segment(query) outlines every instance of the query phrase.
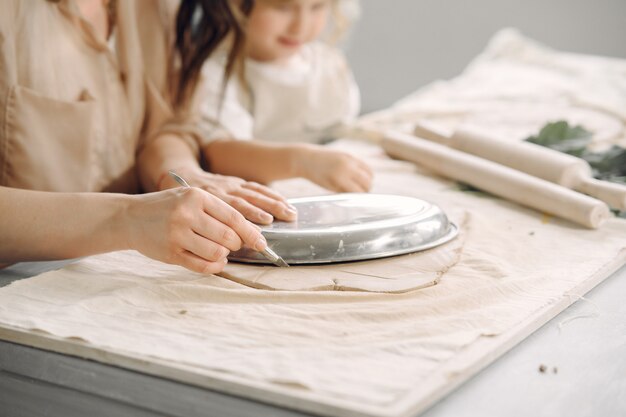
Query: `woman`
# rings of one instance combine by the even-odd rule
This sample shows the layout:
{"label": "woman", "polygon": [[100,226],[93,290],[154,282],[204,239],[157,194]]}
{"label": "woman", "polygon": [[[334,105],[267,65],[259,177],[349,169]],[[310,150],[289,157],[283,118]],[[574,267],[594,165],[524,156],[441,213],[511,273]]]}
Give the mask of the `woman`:
{"label": "woman", "polygon": [[[0,262],[69,258],[122,249],[135,249],[152,258],[204,273],[218,272],[225,266],[227,253],[245,244],[259,250],[267,245],[258,229],[222,200],[233,204],[250,220],[266,223],[276,218],[294,219],[295,213],[284,200],[264,187],[234,178],[210,176],[199,167],[192,122],[174,115],[167,92],[168,26],[170,8],[163,8],[161,3],[96,0],[8,0],[3,2],[0,18],[0,231]],[[195,188],[179,188],[142,195],[121,194],[166,187],[166,173],[170,168],[193,173],[193,184],[212,190],[214,194]]]}

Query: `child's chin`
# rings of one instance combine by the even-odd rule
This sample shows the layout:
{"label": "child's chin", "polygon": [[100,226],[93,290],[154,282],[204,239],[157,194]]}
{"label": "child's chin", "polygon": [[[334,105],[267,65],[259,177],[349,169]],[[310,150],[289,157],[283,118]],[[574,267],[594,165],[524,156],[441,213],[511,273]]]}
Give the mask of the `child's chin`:
{"label": "child's chin", "polygon": [[276,53],[275,56],[274,60],[283,60],[288,59],[292,57],[297,54],[301,50],[302,46],[301,45],[297,47],[284,48],[280,48],[282,49],[281,51]]}
{"label": "child's chin", "polygon": [[282,46],[277,48],[270,52],[268,51],[261,57],[253,57],[254,60],[262,62],[278,62],[287,60],[297,54],[301,50],[301,46],[294,48],[287,48]]}

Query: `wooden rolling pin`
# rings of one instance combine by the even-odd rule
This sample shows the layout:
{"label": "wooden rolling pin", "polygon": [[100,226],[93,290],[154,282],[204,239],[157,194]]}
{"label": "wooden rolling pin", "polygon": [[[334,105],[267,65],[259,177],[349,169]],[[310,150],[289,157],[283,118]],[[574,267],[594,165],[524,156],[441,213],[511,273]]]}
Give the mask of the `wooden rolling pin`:
{"label": "wooden rolling pin", "polygon": [[416,136],[466,152],[498,163],[568,188],[582,192],[605,202],[611,207],[621,210],[626,210],[626,186],[593,178],[591,168],[587,162],[582,159],[528,142],[505,140],[479,131],[462,128],[455,131],[452,135],[448,135],[434,125],[423,122],[416,126],[414,132]]}
{"label": "wooden rolling pin", "polygon": [[383,148],[390,156],[416,163],[443,176],[466,183],[482,190],[529,207],[560,217],[590,228],[599,228],[611,215],[608,206],[601,201],[572,190],[491,161],[401,132],[389,131],[383,133],[380,143]]}

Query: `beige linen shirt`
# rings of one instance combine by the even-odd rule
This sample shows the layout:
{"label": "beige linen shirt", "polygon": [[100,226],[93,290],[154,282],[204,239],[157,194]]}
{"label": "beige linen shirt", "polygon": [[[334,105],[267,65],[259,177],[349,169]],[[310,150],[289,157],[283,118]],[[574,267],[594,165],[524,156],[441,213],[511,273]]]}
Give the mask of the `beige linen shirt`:
{"label": "beige linen shirt", "polygon": [[170,29],[176,2],[151,0],[118,1],[113,49],[95,34],[91,25],[82,18],[74,0],[3,0],[0,16],[0,185],[27,189],[57,191],[99,191],[136,192],[138,187],[135,171],[135,156],[138,149],[149,139],[165,129],[186,135],[184,123],[173,123],[173,115],[165,95],[169,45],[171,41]]}

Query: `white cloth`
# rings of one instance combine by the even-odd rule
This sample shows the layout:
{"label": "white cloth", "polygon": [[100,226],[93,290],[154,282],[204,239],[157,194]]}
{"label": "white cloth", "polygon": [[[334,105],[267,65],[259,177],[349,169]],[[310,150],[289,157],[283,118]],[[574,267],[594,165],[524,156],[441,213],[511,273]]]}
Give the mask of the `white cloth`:
{"label": "white cloth", "polygon": [[[500,200],[458,191],[450,182],[420,174],[413,164],[386,159],[377,147],[343,142],[335,146],[357,153],[372,164],[377,174],[373,191],[416,196],[434,202],[451,214],[462,210],[471,214],[463,228],[466,237],[461,258],[434,286],[403,294],[383,294],[347,291],[269,291],[256,289],[216,276],[204,276],[147,259],[131,251],[91,257],[60,270],[17,282],[0,290],[0,337],[67,352],[168,377],[288,405],[295,405],[337,416],[336,407],[355,413],[365,411],[388,415],[404,415],[418,403],[432,397],[451,380],[473,368],[474,362],[489,357],[511,336],[528,329],[528,318],[557,313],[565,304],[575,300],[580,287],[590,287],[626,261],[626,220],[612,219],[600,230],[586,230]],[[278,183],[279,189],[289,195],[315,194],[319,190],[309,183],[299,179]],[[19,331],[36,339],[25,339],[6,333],[6,329]],[[484,346],[477,357],[476,346]]]}
{"label": "white cloth", "polygon": [[598,149],[614,143],[626,146],[626,60],[556,51],[537,42],[526,38],[514,29],[505,29],[496,34],[483,53],[474,59],[460,76],[448,81],[436,81],[401,100],[390,108],[363,117],[361,122],[367,124],[403,126],[409,131],[416,122],[426,120],[451,130],[460,125],[468,125],[501,137],[520,140],[537,133],[548,121],[565,120],[574,125],[581,125],[594,134],[593,141]]}
{"label": "white cloth", "polygon": [[360,110],[360,100],[359,91],[351,71],[343,55],[339,50],[321,42],[306,45],[295,55],[283,64],[257,62],[247,58],[245,65],[245,79],[248,88],[244,87],[236,75],[231,76],[222,96],[223,76],[226,54],[221,49],[205,63],[202,69],[202,76],[197,99],[200,103],[202,116],[202,126],[207,141],[218,138],[255,139],[282,142],[319,142],[332,136],[335,128],[354,121]]}

